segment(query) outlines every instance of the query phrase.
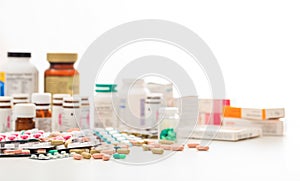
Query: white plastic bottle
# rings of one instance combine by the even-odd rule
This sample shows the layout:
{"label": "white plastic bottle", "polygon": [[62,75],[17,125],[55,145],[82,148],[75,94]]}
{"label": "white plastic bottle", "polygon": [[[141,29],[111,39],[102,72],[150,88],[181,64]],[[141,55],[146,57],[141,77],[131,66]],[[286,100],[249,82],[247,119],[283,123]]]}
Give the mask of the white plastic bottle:
{"label": "white plastic bottle", "polygon": [[94,97],[95,110],[94,113],[94,126],[95,128],[108,127],[112,127],[117,128],[118,126],[118,121],[115,113],[117,110],[116,106],[118,106],[118,105],[115,100],[117,91],[116,88],[117,84],[96,84],[96,93]]}
{"label": "white plastic bottle", "polygon": [[157,129],[157,126],[159,118],[159,109],[162,107],[164,107],[162,103],[162,100],[163,94],[159,93],[151,93],[147,95],[147,98],[145,103],[146,115],[146,128],[149,129],[153,129],[151,130]]}
{"label": "white plastic bottle", "polygon": [[81,99],[81,106],[80,110],[81,108],[80,119],[80,129],[89,129],[90,127],[90,110],[89,97],[87,96],[82,96]]}
{"label": "white plastic bottle", "polygon": [[61,130],[58,131],[68,131],[69,129],[78,128],[79,128],[80,116],[80,103],[81,99],[78,97],[64,97],[63,100],[63,110],[62,123]]}
{"label": "white plastic bottle", "polygon": [[38,92],[38,71],[36,67],[28,61],[31,57],[31,53],[23,52],[8,52],[8,60],[2,67],[1,65],[0,76],[3,78],[5,95],[11,96],[14,94],[25,93],[30,95],[34,92]]}
{"label": "white plastic bottle", "polygon": [[160,108],[159,113],[158,133],[158,137],[160,140],[164,140],[177,141],[178,137],[178,127],[180,119],[179,115],[178,114],[178,108],[174,107],[166,107],[164,108]]}
{"label": "white plastic bottle", "polygon": [[52,124],[52,113],[50,108],[51,100],[51,94],[49,93],[33,93],[32,96],[32,104],[33,102],[36,106],[36,110],[35,127],[40,130],[42,130],[46,132],[51,132]]}
{"label": "white plastic bottle", "polygon": [[70,94],[53,94],[52,107],[52,131],[60,131],[62,130],[63,114],[63,98],[66,97],[70,97]]}
{"label": "white plastic bottle", "polygon": [[0,96],[0,133],[8,132],[13,131],[14,128],[12,122],[12,98],[10,97],[4,96]]}
{"label": "white plastic bottle", "polygon": [[149,90],[146,87],[143,79],[139,79],[135,80],[131,79],[124,79],[123,82],[122,88],[120,89],[119,100],[120,98],[119,112],[120,118],[123,125],[127,126],[127,129],[145,129],[147,126],[145,120],[145,103],[147,94],[149,94]]}

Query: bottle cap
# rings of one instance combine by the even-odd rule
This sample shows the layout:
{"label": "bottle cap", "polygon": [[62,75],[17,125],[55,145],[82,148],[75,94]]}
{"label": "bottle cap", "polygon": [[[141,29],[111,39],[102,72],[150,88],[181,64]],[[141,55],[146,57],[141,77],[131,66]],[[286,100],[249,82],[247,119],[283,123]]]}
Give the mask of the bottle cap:
{"label": "bottle cap", "polygon": [[11,99],[12,101],[12,97],[6,96],[0,96],[0,107],[3,107],[12,106]]}
{"label": "bottle cap", "polygon": [[118,86],[115,84],[96,84],[96,88],[95,92],[102,93],[117,92],[116,87]]}
{"label": "bottle cap", "polygon": [[31,57],[31,53],[29,52],[8,52],[7,55],[9,57],[24,58],[30,58]]}
{"label": "bottle cap", "polygon": [[36,108],[34,104],[28,103],[26,104],[16,104],[14,107],[14,108],[13,112],[16,118],[20,117],[23,118],[34,118],[36,115]]}
{"label": "bottle cap", "polygon": [[77,61],[78,55],[77,53],[47,53],[47,60],[51,63],[75,63]]}
{"label": "bottle cap", "polygon": [[32,96],[32,103],[39,104],[50,104],[51,102],[51,93],[33,93]]}

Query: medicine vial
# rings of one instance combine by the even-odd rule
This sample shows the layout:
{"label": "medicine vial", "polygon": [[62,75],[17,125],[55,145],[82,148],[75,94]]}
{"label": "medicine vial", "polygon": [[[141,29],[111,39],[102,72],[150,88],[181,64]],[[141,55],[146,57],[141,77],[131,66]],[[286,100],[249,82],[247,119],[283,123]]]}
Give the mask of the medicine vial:
{"label": "medicine vial", "polygon": [[54,94],[67,94],[74,95],[79,94],[79,75],[78,71],[74,68],[74,63],[76,62],[77,58],[77,54],[75,53],[48,53],[47,56],[47,60],[49,61],[50,65],[49,69],[46,70],[44,74],[44,91],[47,92]]}
{"label": "medicine vial", "polygon": [[177,132],[178,128],[177,127],[179,123],[179,121],[178,108],[174,107],[166,107],[164,108],[160,108],[159,113],[158,133],[160,135],[158,135],[160,140],[165,140],[176,141],[178,137]]}
{"label": "medicine vial", "polygon": [[66,97],[70,97],[70,94],[55,94],[53,95],[52,104],[52,131],[62,131],[63,107],[63,98]]}
{"label": "medicine vial", "polygon": [[26,103],[30,103],[29,96],[29,94],[13,94],[12,97],[12,101],[13,105],[19,104],[19,103],[23,104]]}
{"label": "medicine vial", "polygon": [[162,106],[162,100],[163,95],[160,93],[151,93],[147,95],[147,98],[145,103],[146,115],[146,119],[145,128],[148,129],[157,129],[157,125],[159,118],[159,109],[165,106]]}
{"label": "medicine vial", "polygon": [[118,105],[116,101],[116,95],[117,91],[116,88],[117,84],[96,84],[96,88],[95,91],[96,93],[94,97],[94,101],[95,109],[94,114],[95,112],[94,119],[94,126],[95,128],[108,127],[112,127],[116,128],[118,127],[118,123],[117,118],[115,112],[118,110],[114,108],[118,106]]}
{"label": "medicine vial", "polygon": [[10,96],[14,94],[23,93],[29,94],[30,95],[34,92],[38,92],[38,71],[36,67],[28,61],[31,57],[31,53],[23,52],[8,52],[7,57],[8,55],[8,60],[1,68],[0,74],[1,82],[4,82],[4,89],[5,95]]}
{"label": "medicine vial", "polygon": [[90,109],[89,98],[87,96],[83,96],[82,98],[81,96],[81,106],[80,110],[81,108],[80,119],[80,128],[83,129],[89,129],[90,127]]}
{"label": "medicine vial", "polygon": [[145,83],[143,79],[136,79],[138,80],[130,79],[124,79],[122,83],[122,86],[119,93],[119,116],[122,124],[121,127],[125,126],[126,127],[130,129],[132,128],[135,129],[145,128],[146,127],[145,116],[145,103],[147,94],[149,94],[149,90],[146,88]]}
{"label": "medicine vial", "polygon": [[28,103],[26,104],[16,104],[13,109],[13,114],[16,119],[15,124],[15,131],[28,130],[34,129],[35,128],[35,124],[34,119],[36,115],[36,109],[34,104]]}
{"label": "medicine vial", "polygon": [[69,129],[78,128],[79,128],[80,114],[80,100],[82,100],[78,97],[64,97],[63,100],[63,117],[62,122],[61,131],[68,131]]}
{"label": "medicine vial", "polygon": [[32,104],[33,102],[36,106],[36,114],[35,123],[35,127],[46,132],[51,132],[52,123],[51,119],[52,115],[50,107],[51,101],[51,94],[49,93],[33,93],[32,96]]}
{"label": "medicine vial", "polygon": [[0,133],[13,131],[12,116],[12,98],[7,96],[3,96],[1,97],[0,98]]}

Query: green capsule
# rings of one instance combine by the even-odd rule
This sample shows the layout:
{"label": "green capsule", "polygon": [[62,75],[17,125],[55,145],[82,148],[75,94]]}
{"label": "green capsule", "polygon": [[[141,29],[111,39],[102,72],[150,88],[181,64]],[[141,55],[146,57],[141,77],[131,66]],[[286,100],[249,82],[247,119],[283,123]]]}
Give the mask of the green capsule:
{"label": "green capsule", "polygon": [[125,154],[121,154],[115,153],[117,154],[113,154],[113,158],[116,159],[125,159],[126,157],[126,155]]}

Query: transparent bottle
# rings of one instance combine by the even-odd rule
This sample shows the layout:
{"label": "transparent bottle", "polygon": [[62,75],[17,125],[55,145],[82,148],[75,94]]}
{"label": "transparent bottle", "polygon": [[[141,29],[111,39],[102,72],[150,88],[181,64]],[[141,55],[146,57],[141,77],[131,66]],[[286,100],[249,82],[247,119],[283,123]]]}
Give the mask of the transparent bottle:
{"label": "transparent bottle", "polygon": [[32,96],[32,104],[33,102],[36,106],[36,114],[35,123],[35,127],[46,132],[51,132],[52,119],[52,114],[50,106],[51,102],[51,94],[49,93],[33,93]]}
{"label": "transparent bottle", "polygon": [[159,118],[159,109],[162,107],[164,107],[162,103],[162,100],[163,94],[159,93],[150,93],[152,94],[148,94],[147,97],[145,104],[146,114],[146,122],[145,127],[148,129],[157,129],[157,126]]}
{"label": "transparent bottle", "polygon": [[68,97],[70,97],[70,94],[55,94],[53,95],[52,106],[52,131],[60,131],[62,130],[63,116],[63,98]]}
{"label": "transparent bottle", "polygon": [[165,140],[176,141],[178,137],[178,133],[177,135],[179,122],[180,121],[178,113],[178,108],[174,107],[166,107],[164,108],[160,108],[159,113],[159,117],[158,132],[158,136],[160,140]]}
{"label": "transparent bottle", "polygon": [[49,61],[50,65],[49,69],[46,70],[44,74],[44,91],[47,92],[54,94],[69,94],[74,95],[79,94],[79,72],[74,68],[74,64],[77,60],[78,55],[75,53],[48,53],[47,56],[47,60]]}
{"label": "transparent bottle", "polygon": [[4,80],[0,80],[5,83],[4,84],[5,95],[10,96],[14,94],[25,93],[30,95],[34,92],[38,92],[38,71],[36,67],[28,61],[31,57],[31,53],[25,52],[8,52],[7,57],[8,55],[8,60],[5,64],[1,66],[0,76]]}
{"label": "transparent bottle", "polygon": [[13,111],[14,117],[16,118],[15,125],[15,131],[28,130],[33,129],[35,128],[35,124],[34,119],[36,115],[36,109],[34,104],[28,103],[26,104],[18,104],[14,106]]}
{"label": "transparent bottle", "polygon": [[1,96],[0,99],[0,133],[13,131],[12,116],[12,98],[7,96]]}

